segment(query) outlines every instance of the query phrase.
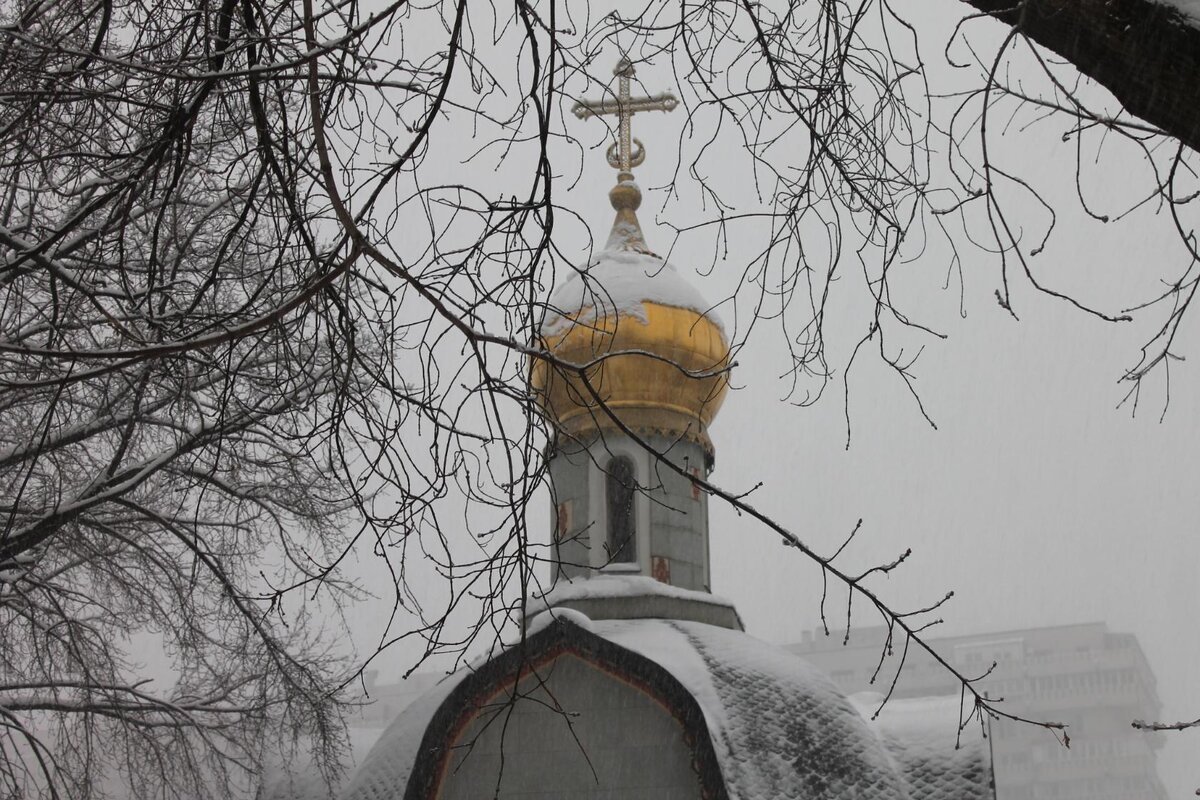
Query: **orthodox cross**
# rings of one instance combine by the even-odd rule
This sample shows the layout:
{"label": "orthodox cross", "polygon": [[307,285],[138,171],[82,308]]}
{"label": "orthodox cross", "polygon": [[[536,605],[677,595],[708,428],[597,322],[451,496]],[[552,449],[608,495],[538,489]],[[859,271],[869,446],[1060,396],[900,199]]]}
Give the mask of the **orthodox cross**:
{"label": "orthodox cross", "polygon": [[623,55],[613,72],[618,78],[618,92],[615,99],[610,96],[597,100],[581,100],[573,106],[572,111],[580,120],[594,116],[617,115],[619,124],[618,141],[609,146],[606,156],[609,164],[623,174],[630,174],[631,169],[644,161],[645,149],[640,140],[631,137],[631,118],[636,112],[659,110],[666,112],[672,111],[678,104],[677,98],[670,91],[651,96],[631,97],[630,80],[635,74],[634,65]]}

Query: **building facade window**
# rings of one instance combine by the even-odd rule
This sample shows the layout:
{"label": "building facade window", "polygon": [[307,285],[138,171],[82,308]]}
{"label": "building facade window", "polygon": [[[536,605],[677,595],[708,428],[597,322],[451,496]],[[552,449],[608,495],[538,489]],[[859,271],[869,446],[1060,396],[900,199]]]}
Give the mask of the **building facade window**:
{"label": "building facade window", "polygon": [[606,466],[606,488],[607,534],[606,538],[607,556],[610,563],[637,563],[637,526],[635,508],[637,486],[635,466],[632,459],[626,456],[616,456],[609,460]]}

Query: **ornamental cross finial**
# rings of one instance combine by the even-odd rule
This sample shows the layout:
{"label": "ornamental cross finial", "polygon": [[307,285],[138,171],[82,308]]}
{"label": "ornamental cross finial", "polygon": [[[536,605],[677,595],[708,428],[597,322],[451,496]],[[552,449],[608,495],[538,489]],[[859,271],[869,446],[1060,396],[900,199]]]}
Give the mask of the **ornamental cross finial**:
{"label": "ornamental cross finial", "polygon": [[618,78],[618,92],[615,99],[610,96],[597,100],[581,100],[573,106],[572,111],[580,120],[594,116],[617,115],[619,124],[618,141],[609,146],[606,159],[612,167],[627,175],[631,173],[632,168],[641,164],[645,157],[645,149],[641,141],[631,137],[631,118],[637,112],[659,110],[666,112],[672,111],[678,104],[677,98],[670,91],[651,96],[631,97],[630,80],[635,74],[634,66],[628,58],[622,56],[613,72]]}

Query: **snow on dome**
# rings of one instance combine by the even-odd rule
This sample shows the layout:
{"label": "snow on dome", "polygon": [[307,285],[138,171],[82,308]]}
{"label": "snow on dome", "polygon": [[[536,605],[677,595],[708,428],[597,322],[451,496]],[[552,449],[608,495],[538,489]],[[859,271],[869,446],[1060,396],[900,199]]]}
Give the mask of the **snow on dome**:
{"label": "snow on dome", "polygon": [[723,324],[713,308],[673,265],[654,255],[612,246],[613,239],[618,237],[619,222],[614,228],[609,247],[597,254],[583,270],[576,271],[552,293],[549,304],[550,310],[541,328],[542,335],[555,335],[563,332],[576,322],[590,323],[606,317],[633,317],[646,324],[647,316],[644,305],[648,302],[661,305],[691,310],[709,319],[724,333]]}

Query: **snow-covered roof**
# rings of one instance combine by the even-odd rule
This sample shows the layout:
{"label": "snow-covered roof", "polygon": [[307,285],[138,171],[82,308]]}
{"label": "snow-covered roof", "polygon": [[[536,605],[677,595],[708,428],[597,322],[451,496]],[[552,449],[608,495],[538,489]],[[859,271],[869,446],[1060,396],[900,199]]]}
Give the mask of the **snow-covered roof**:
{"label": "snow-covered roof", "polygon": [[653,595],[723,606],[732,606],[731,602],[723,597],[706,592],[671,586],[651,577],[640,575],[598,574],[573,580],[564,578],[559,580],[552,589],[540,595],[535,595],[528,600],[529,613],[575,600],[646,596]]}
{"label": "snow-covered roof", "polygon": [[744,633],[691,622],[647,620],[596,622],[596,633],[665,667],[699,703],[707,723],[730,798],[906,798],[902,781],[883,746],[862,717],[827,676],[801,658]]}
{"label": "snow-covered roof", "polygon": [[[581,627],[569,613],[528,636],[521,658],[539,652],[574,652],[588,658],[605,658],[624,669],[644,669],[673,693],[681,687],[700,709],[706,729],[691,732],[709,740],[724,790],[730,798],[841,798],[860,797],[935,800],[972,800],[986,796],[985,753],[975,746],[953,751],[954,721],[947,730],[952,754],[942,759],[931,748],[937,736],[916,724],[920,742],[909,751],[890,742],[893,735],[903,740],[908,734],[889,727],[886,717],[877,731],[825,675],[799,657],[738,631],[692,622],[649,619],[593,620]],[[422,748],[437,747],[425,735],[438,726],[442,704],[468,706],[475,693],[490,690],[481,683],[482,671],[461,670],[404,711],[383,734],[341,796],[347,800],[379,800],[396,797],[422,763]],[[928,774],[929,764],[956,774]],[[512,650],[492,663],[501,669],[504,657],[517,655]]]}
{"label": "snow-covered roof", "polygon": [[610,246],[595,255],[582,270],[573,272],[551,295],[548,314],[541,328],[543,335],[555,335],[563,332],[574,323],[593,324],[598,320],[631,317],[647,323],[646,302],[686,309],[706,317],[724,331],[721,321],[712,307],[680,273],[675,266],[654,255],[614,246]]}
{"label": "snow-covered roof", "polygon": [[850,700],[875,727],[892,757],[910,782],[915,784],[911,789],[911,794],[960,800],[983,800],[994,796],[988,745],[977,717],[971,716],[969,704],[965,710],[958,695],[904,699],[889,699],[885,704],[883,695],[872,691],[851,695]]}
{"label": "snow-covered roof", "polygon": [[352,776],[341,797],[378,800],[402,797],[399,791],[406,786],[416,763],[416,757],[430,720],[455,688],[473,673],[467,668],[463,668],[442,680],[420,698],[404,709],[392,724],[385,729]]}

